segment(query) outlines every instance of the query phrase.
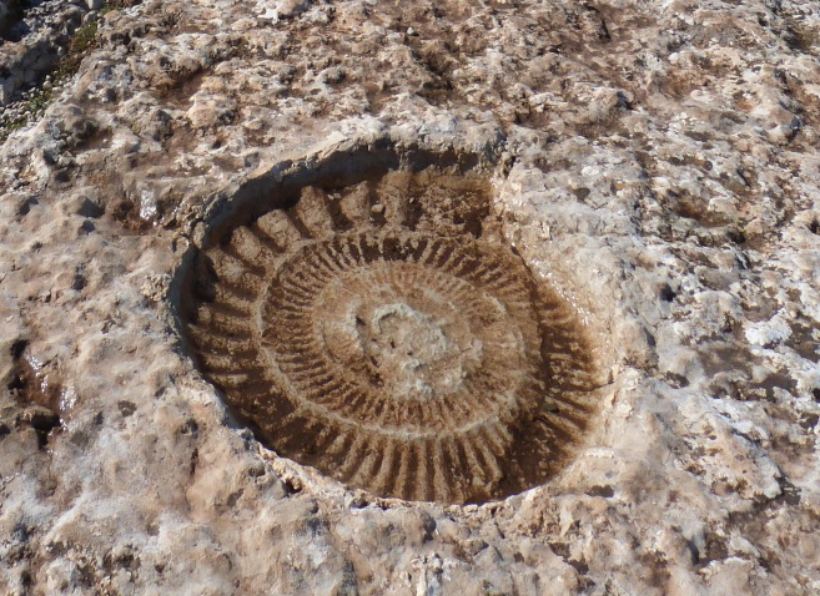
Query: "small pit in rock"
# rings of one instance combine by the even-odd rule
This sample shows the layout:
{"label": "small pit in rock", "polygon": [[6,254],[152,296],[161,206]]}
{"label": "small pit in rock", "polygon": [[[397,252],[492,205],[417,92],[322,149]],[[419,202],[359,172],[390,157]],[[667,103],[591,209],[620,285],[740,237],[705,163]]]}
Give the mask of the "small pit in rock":
{"label": "small pit in rock", "polygon": [[351,158],[350,164],[295,174],[265,189],[256,184],[215,220],[210,237],[183,268],[179,308],[186,340],[205,375],[220,389],[235,415],[254,430],[261,443],[302,464],[310,465],[347,484],[383,496],[451,503],[480,502],[505,497],[546,482],[567,462],[597,406],[595,387],[598,376],[585,329],[570,306],[532,273],[503,237],[491,211],[491,186],[475,159],[422,155],[388,156]]}
{"label": "small pit in rock", "polygon": [[[39,448],[45,448],[53,431],[59,430],[62,421],[59,412],[59,397],[61,389],[59,385],[41,377],[24,356],[28,343],[24,340],[17,340],[11,344],[11,354],[14,364],[6,386],[15,406],[11,411],[15,413],[13,427],[30,427],[35,431]],[[0,427],[5,426],[0,419]]]}

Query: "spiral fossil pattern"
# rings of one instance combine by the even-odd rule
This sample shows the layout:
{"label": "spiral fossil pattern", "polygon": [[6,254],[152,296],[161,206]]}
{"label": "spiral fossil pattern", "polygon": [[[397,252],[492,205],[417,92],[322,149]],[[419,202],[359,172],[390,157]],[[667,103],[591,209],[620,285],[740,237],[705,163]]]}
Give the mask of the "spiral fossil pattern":
{"label": "spiral fossil pattern", "polygon": [[487,218],[487,194],[468,184],[438,185],[438,195],[424,190],[436,187],[435,180],[401,172],[331,193],[307,186],[293,208],[272,210],[249,225],[238,225],[220,242],[201,253],[191,299],[196,303],[186,331],[203,371],[223,392],[233,411],[256,430],[258,438],[278,452],[354,486],[382,496],[455,503],[479,502],[511,495],[546,481],[560,468],[581,435],[595,405],[591,390],[594,366],[572,310],[543,284],[537,283],[519,256],[481,226]]}

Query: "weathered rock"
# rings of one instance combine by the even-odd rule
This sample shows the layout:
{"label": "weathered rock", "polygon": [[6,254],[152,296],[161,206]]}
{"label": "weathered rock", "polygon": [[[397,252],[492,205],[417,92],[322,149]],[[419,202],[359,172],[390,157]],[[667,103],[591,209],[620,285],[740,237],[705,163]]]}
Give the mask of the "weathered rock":
{"label": "weathered rock", "polygon": [[[73,32],[80,26],[87,6],[71,3],[50,1],[39,3],[21,1],[6,4],[4,9],[0,4],[0,33],[6,31],[0,47],[0,106],[5,106],[18,98],[19,92],[40,82],[41,77],[55,66],[63,55]],[[19,21],[11,21],[18,15],[22,15]],[[5,9],[5,26],[3,13]]]}
{"label": "weathered rock", "polygon": [[[820,509],[818,336],[820,260],[820,160],[818,156],[820,6],[812,2],[563,2],[258,2],[149,0],[116,4],[100,18],[96,42],[74,76],[53,89],[51,104],[0,145],[0,373],[0,590],[4,593],[102,592],[275,593],[697,593],[810,594],[820,590],[816,525]],[[490,185],[490,221],[534,277],[555,289],[599,339],[594,346],[605,363],[597,410],[561,472],[526,492],[482,504],[457,505],[384,499],[340,483],[260,445],[201,372],[182,339],[180,277],[190,258],[229,222],[266,211],[288,181],[301,189],[313,179],[358,174],[390,147],[399,155],[445,155],[463,172],[477,167]],[[371,217],[392,218],[391,204],[380,201]],[[20,42],[3,42],[2,55],[13,55]],[[25,78],[16,66],[2,77]]]}

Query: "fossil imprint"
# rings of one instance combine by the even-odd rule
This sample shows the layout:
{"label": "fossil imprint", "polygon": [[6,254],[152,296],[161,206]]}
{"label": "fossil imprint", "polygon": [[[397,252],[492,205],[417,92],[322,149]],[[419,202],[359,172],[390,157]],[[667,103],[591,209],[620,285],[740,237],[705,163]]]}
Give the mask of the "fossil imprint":
{"label": "fossil imprint", "polygon": [[596,406],[591,389],[595,375],[592,358],[574,312],[528,270],[523,261],[488,226],[489,196],[485,185],[467,178],[434,175],[430,169],[418,173],[396,172],[333,192],[306,186],[294,207],[269,211],[251,223],[234,227],[220,243],[200,253],[190,299],[194,302],[186,333],[205,375],[222,390],[234,413],[253,428],[261,441],[279,453],[375,495],[455,503],[480,502],[513,494],[547,481],[563,465]]}

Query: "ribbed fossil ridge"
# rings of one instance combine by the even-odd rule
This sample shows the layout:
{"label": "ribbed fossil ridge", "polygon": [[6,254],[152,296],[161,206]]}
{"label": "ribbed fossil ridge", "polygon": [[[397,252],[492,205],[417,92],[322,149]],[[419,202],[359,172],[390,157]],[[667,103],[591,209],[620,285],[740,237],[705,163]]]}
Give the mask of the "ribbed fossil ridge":
{"label": "ribbed fossil ridge", "polygon": [[[579,437],[592,410],[592,360],[571,309],[542,284],[537,284],[521,259],[505,245],[481,233],[487,197],[474,190],[454,188],[451,207],[417,197],[418,176],[399,172],[331,194],[308,186],[293,209],[272,210],[249,225],[238,225],[222,242],[201,254],[195,282],[197,306],[186,330],[205,374],[222,389],[233,411],[254,427],[261,440],[277,451],[347,483],[384,496],[457,503],[502,497],[540,484],[556,472]],[[478,207],[470,213],[458,213],[459,201]]]}

